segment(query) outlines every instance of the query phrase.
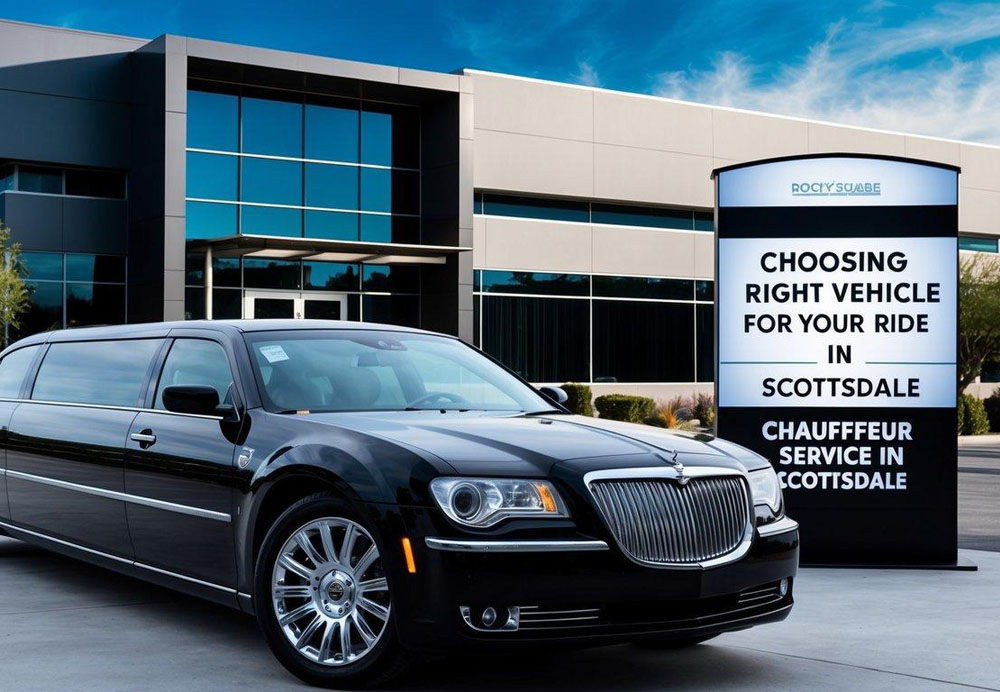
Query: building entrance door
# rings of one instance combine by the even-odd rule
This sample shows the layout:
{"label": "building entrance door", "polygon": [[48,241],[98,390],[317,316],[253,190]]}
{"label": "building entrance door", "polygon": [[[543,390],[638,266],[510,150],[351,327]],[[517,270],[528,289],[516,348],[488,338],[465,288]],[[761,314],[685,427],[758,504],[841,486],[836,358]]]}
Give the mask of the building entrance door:
{"label": "building entrance door", "polygon": [[243,318],[248,319],[315,319],[342,320],[347,318],[347,295],[338,293],[325,293],[278,291],[253,291],[247,290],[244,295],[243,310]]}

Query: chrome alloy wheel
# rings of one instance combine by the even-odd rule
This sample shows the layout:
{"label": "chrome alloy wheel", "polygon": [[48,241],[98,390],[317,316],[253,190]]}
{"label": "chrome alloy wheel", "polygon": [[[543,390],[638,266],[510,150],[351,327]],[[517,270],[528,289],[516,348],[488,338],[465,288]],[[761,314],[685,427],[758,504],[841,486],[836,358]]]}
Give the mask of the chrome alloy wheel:
{"label": "chrome alloy wheel", "polygon": [[281,630],[299,653],[311,661],[327,666],[343,666],[357,661],[373,650],[387,628],[391,605],[388,587],[377,546],[370,534],[360,525],[347,519],[332,517],[312,521],[294,532],[282,546],[272,572],[271,592],[274,609]]}

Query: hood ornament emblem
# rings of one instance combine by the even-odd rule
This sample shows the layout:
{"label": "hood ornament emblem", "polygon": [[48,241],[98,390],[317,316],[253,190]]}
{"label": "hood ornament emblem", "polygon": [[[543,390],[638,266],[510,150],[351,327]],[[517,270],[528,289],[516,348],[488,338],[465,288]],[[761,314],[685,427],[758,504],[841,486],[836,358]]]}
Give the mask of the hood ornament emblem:
{"label": "hood ornament emblem", "polygon": [[685,474],[683,463],[677,460],[677,451],[671,451],[667,453],[657,453],[657,456],[668,464],[673,467],[677,474],[675,479],[681,486],[685,485],[689,482],[691,477]]}

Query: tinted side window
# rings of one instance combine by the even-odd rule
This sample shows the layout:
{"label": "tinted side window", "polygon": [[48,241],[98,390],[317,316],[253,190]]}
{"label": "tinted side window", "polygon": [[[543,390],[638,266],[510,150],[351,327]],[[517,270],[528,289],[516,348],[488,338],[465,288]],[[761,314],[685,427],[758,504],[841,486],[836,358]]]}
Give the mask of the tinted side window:
{"label": "tinted side window", "polygon": [[212,341],[196,339],[178,339],[172,346],[166,360],[159,382],[155,405],[156,409],[164,409],[162,398],[162,390],[169,385],[210,385],[218,391],[220,402],[225,401],[233,383],[233,379],[226,354],[220,345]]}
{"label": "tinted side window", "polygon": [[17,398],[24,378],[40,346],[36,345],[19,349],[5,356],[0,363],[0,398]]}
{"label": "tinted side window", "polygon": [[162,340],[147,339],[95,342],[59,343],[51,345],[40,367],[31,397],[36,400],[132,407],[137,405],[149,366]]}

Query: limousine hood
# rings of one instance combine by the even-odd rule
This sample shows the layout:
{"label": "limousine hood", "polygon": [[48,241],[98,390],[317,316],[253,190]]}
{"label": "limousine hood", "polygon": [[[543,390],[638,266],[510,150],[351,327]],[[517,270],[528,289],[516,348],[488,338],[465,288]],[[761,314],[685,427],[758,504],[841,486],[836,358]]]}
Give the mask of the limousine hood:
{"label": "limousine hood", "polygon": [[310,419],[367,434],[420,450],[446,462],[461,474],[503,474],[532,476],[547,475],[555,463],[575,460],[643,455],[652,463],[662,464],[664,455],[675,455],[683,463],[758,468],[768,463],[749,450],[708,435],[676,432],[653,427],[570,415],[527,416],[478,412],[436,411],[323,413],[311,414]]}

